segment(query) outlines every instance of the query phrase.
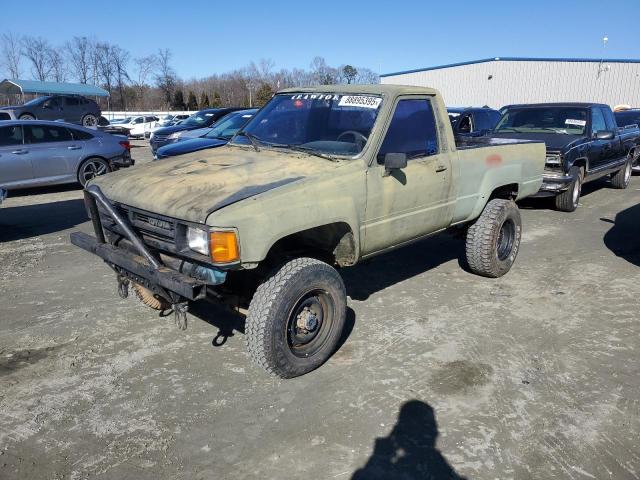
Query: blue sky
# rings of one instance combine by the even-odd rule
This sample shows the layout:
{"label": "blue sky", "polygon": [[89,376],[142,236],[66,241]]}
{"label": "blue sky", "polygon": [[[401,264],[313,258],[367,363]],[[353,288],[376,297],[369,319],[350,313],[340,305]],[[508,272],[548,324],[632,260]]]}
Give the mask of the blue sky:
{"label": "blue sky", "polygon": [[271,58],[278,68],[307,67],[314,55],[324,56],[330,65],[350,64],[368,67],[383,73],[496,56],[587,57],[599,58],[603,55],[602,36],[607,33],[609,40],[605,55],[610,58],[640,58],[640,44],[637,25],[640,12],[640,0],[618,0],[614,3],[603,0],[518,2],[514,1],[416,1],[327,1],[310,3],[274,0],[270,2],[249,0],[232,2],[202,1],[119,1],[31,0],[27,12],[22,2],[3,2],[0,30],[44,37],[54,44],[61,44],[72,36],[92,36],[117,44],[130,51],[133,57],[149,54],[160,48],[170,48],[173,53],[173,67],[182,78],[200,77],[241,67],[263,58]]}

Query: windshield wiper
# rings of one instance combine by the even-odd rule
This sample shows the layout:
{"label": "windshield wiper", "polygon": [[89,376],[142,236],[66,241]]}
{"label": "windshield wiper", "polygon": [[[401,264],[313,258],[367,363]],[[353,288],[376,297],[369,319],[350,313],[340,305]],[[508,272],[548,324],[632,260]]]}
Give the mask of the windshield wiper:
{"label": "windshield wiper", "polygon": [[325,153],[319,152],[310,147],[306,147],[301,145],[295,144],[287,144],[269,143],[269,146],[280,148],[284,148],[305,153],[329,160],[335,162],[337,161],[337,158],[329,154]]}
{"label": "windshield wiper", "polygon": [[260,150],[257,143],[262,142],[256,136],[246,131],[242,130],[236,133],[236,136],[244,136],[249,139],[253,147],[256,152],[259,152]]}

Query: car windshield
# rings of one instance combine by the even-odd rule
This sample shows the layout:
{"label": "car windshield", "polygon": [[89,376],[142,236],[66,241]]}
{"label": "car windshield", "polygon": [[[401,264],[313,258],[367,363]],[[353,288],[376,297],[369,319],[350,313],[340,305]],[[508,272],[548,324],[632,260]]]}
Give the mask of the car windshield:
{"label": "car windshield", "polygon": [[211,130],[203,136],[207,138],[222,139],[229,139],[254,115],[250,113],[242,114],[234,113],[223,118],[217,122]]}
{"label": "car windshield", "polygon": [[24,106],[30,106],[39,104],[44,102],[48,97],[39,97],[24,103]]}
{"label": "car windshield", "polygon": [[183,123],[184,125],[195,126],[201,126],[206,124],[206,123],[211,121],[211,117],[215,116],[213,112],[207,112],[203,111],[201,112],[197,112],[188,117]]}
{"label": "car windshield", "polygon": [[307,151],[310,153],[349,156],[354,156],[362,151],[367,141],[376,119],[383,99],[375,95],[346,95],[339,93],[320,93],[280,94],[273,97],[266,106],[262,108],[239,134],[234,137],[233,144],[245,145],[254,143],[263,146]]}
{"label": "car windshield", "polygon": [[502,117],[496,126],[495,131],[501,133],[513,132],[522,133],[552,133],[576,135],[583,135],[586,127],[588,115],[588,109],[579,107],[568,107],[560,106],[554,107],[547,106],[543,107],[525,107],[521,108],[515,107],[508,108],[503,111]]}

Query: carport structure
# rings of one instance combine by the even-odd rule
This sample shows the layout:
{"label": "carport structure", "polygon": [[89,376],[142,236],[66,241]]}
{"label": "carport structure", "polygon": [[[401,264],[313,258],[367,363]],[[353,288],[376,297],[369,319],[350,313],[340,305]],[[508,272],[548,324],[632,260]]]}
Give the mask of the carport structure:
{"label": "carport structure", "polygon": [[43,95],[80,95],[90,97],[109,97],[109,93],[105,90],[99,87],[91,85],[78,83],[54,82],[50,82],[31,80],[18,80],[4,79],[0,84],[0,94],[9,95],[20,95],[24,101],[24,94]]}

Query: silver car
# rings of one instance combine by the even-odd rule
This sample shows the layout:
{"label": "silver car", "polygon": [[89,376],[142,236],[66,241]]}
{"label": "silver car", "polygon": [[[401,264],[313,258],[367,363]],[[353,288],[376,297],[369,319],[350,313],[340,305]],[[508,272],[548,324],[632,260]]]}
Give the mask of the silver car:
{"label": "silver car", "polygon": [[133,165],[134,161],[130,154],[130,144],[126,137],[118,136],[65,123],[45,121],[0,121],[0,189],[10,190],[21,188],[79,182],[83,186],[90,179],[116,169]]}

